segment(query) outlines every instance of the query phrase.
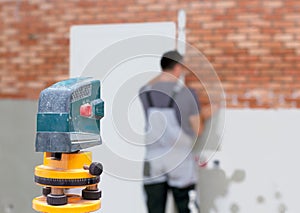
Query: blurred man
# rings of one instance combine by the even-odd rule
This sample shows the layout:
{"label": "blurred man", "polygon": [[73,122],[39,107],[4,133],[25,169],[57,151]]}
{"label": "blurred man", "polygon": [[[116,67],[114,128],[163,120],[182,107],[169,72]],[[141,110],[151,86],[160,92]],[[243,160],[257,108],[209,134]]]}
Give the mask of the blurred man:
{"label": "blurred man", "polygon": [[147,207],[149,213],[164,213],[167,197],[168,190],[172,191],[176,206],[179,213],[195,212],[197,208],[196,200],[194,194],[195,185],[197,181],[196,163],[192,151],[193,146],[196,138],[200,133],[200,106],[196,94],[192,89],[188,88],[180,81],[180,77],[184,74],[184,68],[181,63],[184,58],[176,51],[169,51],[163,55],[160,62],[162,70],[161,74],[152,80],[140,90],[140,98],[144,108],[146,119],[146,135],[145,139],[146,145],[146,150],[144,168],[144,187],[147,198]]}

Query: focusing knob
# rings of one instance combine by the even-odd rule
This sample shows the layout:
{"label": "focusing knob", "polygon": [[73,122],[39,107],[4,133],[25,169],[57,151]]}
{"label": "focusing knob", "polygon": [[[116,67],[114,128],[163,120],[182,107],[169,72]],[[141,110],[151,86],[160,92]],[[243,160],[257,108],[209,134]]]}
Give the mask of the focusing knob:
{"label": "focusing knob", "polygon": [[89,173],[92,175],[99,176],[101,175],[103,171],[103,167],[101,163],[97,162],[93,162],[89,167]]}

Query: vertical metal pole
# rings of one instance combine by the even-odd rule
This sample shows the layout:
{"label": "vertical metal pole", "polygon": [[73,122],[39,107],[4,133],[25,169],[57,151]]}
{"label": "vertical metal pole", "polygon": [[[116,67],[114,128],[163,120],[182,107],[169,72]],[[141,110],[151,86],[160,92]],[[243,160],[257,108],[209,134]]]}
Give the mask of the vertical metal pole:
{"label": "vertical metal pole", "polygon": [[186,44],[185,46],[186,38],[186,33],[185,29],[186,25],[186,14],[185,10],[181,9],[178,12],[178,18],[177,16],[178,22],[178,26],[177,31],[178,29],[177,45],[177,49],[180,54],[185,55],[186,49]]}

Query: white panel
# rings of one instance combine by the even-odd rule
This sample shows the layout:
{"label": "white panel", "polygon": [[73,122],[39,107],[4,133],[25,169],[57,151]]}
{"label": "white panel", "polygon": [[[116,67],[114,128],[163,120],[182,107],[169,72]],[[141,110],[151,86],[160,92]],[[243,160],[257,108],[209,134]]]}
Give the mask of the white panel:
{"label": "white panel", "polygon": [[[91,76],[102,81],[102,97],[105,102],[105,116],[101,123],[101,128],[104,144],[98,147],[92,148],[94,160],[102,162],[104,166],[105,173],[100,184],[103,191],[102,207],[99,212],[120,212],[141,213],[145,211],[141,181],[132,181],[132,179],[142,179],[142,161],[144,153],[144,146],[138,146],[134,143],[140,144],[143,142],[137,133],[143,133],[144,117],[141,105],[137,97],[139,88],[160,72],[159,60],[163,53],[170,50],[175,49],[175,24],[170,22],[164,23],[117,24],[107,25],[89,25],[72,27],[71,32],[71,48],[70,69],[71,77],[82,76]],[[129,123],[120,127],[115,126],[128,119]],[[131,143],[126,142],[126,137],[130,139]],[[160,38],[156,36],[165,36]]]}
{"label": "white panel", "polygon": [[[170,37],[175,39],[176,30],[175,23],[171,22],[161,22],[157,23],[144,23],[122,24],[91,25],[80,25],[71,27],[70,42],[70,77],[80,76],[85,67],[95,55],[99,53],[100,51],[114,43],[125,39],[143,35],[158,35]],[[174,49],[175,47],[175,43],[173,47],[168,47]]]}

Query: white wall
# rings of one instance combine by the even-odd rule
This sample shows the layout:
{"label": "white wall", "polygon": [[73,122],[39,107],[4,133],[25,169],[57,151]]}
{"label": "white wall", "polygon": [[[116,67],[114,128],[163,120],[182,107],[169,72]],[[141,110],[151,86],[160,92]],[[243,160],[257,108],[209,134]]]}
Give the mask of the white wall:
{"label": "white wall", "polygon": [[[260,212],[277,213],[284,212],[293,213],[300,212],[300,208],[298,199],[299,195],[299,186],[300,174],[297,163],[300,161],[299,149],[300,150],[299,136],[300,110],[246,110],[227,110],[226,115],[226,124],[221,153],[217,153],[214,159],[219,159],[221,162],[221,167],[225,172],[225,180],[215,178],[220,182],[224,183],[213,196],[209,195],[207,197],[214,197],[214,203],[219,211],[209,211],[212,212],[223,212],[221,213],[233,212],[238,206],[239,212],[245,213]],[[200,192],[202,187],[204,191],[211,193],[209,188],[215,184],[214,179],[208,180],[200,180]],[[244,180],[236,181],[237,177],[230,179],[235,170],[246,175]],[[211,169],[201,170],[200,173],[204,174],[212,173]],[[219,191],[223,186],[223,191]]]}
{"label": "white wall", "polygon": [[21,100],[0,100],[0,131],[1,135],[0,146],[0,166],[1,170],[0,181],[0,213],[30,213],[34,212],[31,201],[35,197],[41,195],[41,187],[36,185],[34,181],[34,167],[44,162],[42,153],[36,153],[34,148],[35,140],[37,101]]}
{"label": "white wall", "polygon": [[[211,169],[211,162],[207,169],[200,169],[199,189],[202,200],[201,209],[208,210],[201,213],[210,213],[214,212],[223,213],[284,213],[300,213],[300,207],[298,203],[300,173],[297,168],[300,161],[299,132],[300,110],[236,110],[228,109],[226,113],[226,127],[221,152],[216,154],[214,158],[221,160],[221,169]],[[32,101],[13,100],[15,101],[1,101],[0,106],[2,113],[1,127],[2,131],[2,140],[0,144],[0,166],[5,169],[6,173],[15,175],[0,175],[0,185],[2,190],[0,194],[0,212],[6,213],[19,213],[21,208],[25,213],[34,212],[31,208],[31,198],[40,195],[40,187],[36,186],[32,180],[34,167],[42,162],[42,157],[39,153],[34,154],[35,116],[37,103]],[[104,191],[102,212],[119,212],[144,213],[144,209],[140,185],[135,182],[126,181],[105,174],[101,182]],[[100,161],[110,159],[110,153],[105,153],[95,158]],[[112,160],[109,164],[104,163],[105,168],[111,165],[119,166],[122,162]],[[21,192],[17,194],[12,193],[17,190]],[[110,142],[109,135],[105,142]],[[16,111],[16,105],[21,107]],[[99,150],[104,147],[100,145]],[[283,210],[284,205],[287,210]]]}
{"label": "white wall", "polygon": [[[137,39],[135,45],[130,45],[132,40],[122,43],[113,43],[124,38],[128,38],[133,35],[152,34],[175,36],[175,24],[152,23],[154,24],[122,25],[94,26],[84,26],[72,28],[71,37],[71,76],[92,76],[101,79],[103,84],[103,98],[106,103],[105,118],[101,121],[104,145],[93,149],[94,160],[103,162],[105,170],[101,184],[103,191],[103,205],[100,212],[123,212],[140,213],[145,212],[141,182],[131,180],[141,178],[143,148],[135,144],[128,143],[122,136],[127,129],[123,122],[128,116],[129,124],[137,132],[131,132],[126,136],[133,138],[143,131],[143,118],[140,104],[135,98],[132,104],[125,101],[137,93],[139,87],[159,70],[158,58],[146,56],[132,59],[124,62],[124,58],[137,54],[141,54],[143,49],[158,55],[167,50],[174,48],[174,43],[166,41],[155,46],[156,39],[146,43],[144,39]],[[296,213],[300,212],[300,208],[297,204],[299,184],[296,183],[300,178],[296,163],[300,160],[298,155],[299,141],[298,125],[300,118],[300,110],[226,110],[226,128],[224,133],[222,150],[213,157],[221,161],[220,169],[211,169],[211,162],[207,169],[200,169],[199,189],[201,197],[203,213],[211,213],[215,212],[224,213],[228,212],[233,213],[241,212],[246,213],[260,212],[271,213],[283,212]],[[114,125],[118,125],[123,124],[120,132],[116,132]],[[113,67],[116,63],[122,61],[117,67]],[[126,111],[129,104],[131,104],[130,110]]]}

